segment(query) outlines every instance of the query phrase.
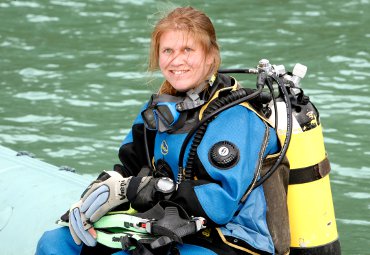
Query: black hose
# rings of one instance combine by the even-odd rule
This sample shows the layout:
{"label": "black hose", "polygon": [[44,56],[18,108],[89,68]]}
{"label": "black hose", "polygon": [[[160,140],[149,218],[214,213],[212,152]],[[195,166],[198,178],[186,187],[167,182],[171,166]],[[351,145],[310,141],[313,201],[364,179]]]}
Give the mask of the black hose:
{"label": "black hose", "polygon": [[218,73],[240,73],[253,74],[257,74],[259,70],[251,68],[247,69],[246,68],[242,69],[235,68],[237,69],[220,69],[219,68]]}
{"label": "black hose", "polygon": [[[242,89],[235,91],[231,92],[231,94],[225,97],[215,101],[209,108],[209,114],[204,116],[204,118],[194,127],[190,131],[185,138],[180,151],[178,168],[179,166],[179,174],[181,175],[183,168],[183,164],[184,156],[187,145],[196,131],[198,135],[197,134],[194,138],[187,162],[190,162],[191,166],[186,166],[186,170],[185,175],[186,179],[191,179],[193,176],[192,171],[192,167],[196,154],[196,148],[200,143],[208,124],[212,119],[214,117],[221,112],[234,106],[257,97],[262,92],[263,86],[259,85],[258,86],[257,90],[254,91],[250,89]],[[199,133],[197,132],[199,129]]]}
{"label": "black hose", "polygon": [[[207,120],[204,124],[196,131],[189,153],[185,170],[185,179],[189,180],[193,178],[193,169],[195,158],[197,153],[197,149],[203,137],[208,125],[212,119]],[[211,103],[204,112],[202,115],[207,116],[211,114],[218,109],[240,98],[246,97],[255,91],[251,89],[240,89],[236,91],[232,91],[229,95],[221,98],[218,98]]]}
{"label": "black hose", "polygon": [[153,169],[151,160],[149,152],[148,140],[147,135],[147,129],[144,124],[143,126],[144,140],[144,142],[145,152],[148,165],[149,168],[151,173],[153,172]]}
{"label": "black hose", "polygon": [[[284,85],[278,77],[274,74],[270,76],[277,82],[277,83],[283,94],[286,107],[287,115],[287,132],[285,140],[279,155],[273,166],[268,170],[264,176],[262,176],[256,183],[257,174],[252,181],[244,195],[240,201],[241,204],[246,200],[251,191],[256,188],[263,184],[278,168],[279,164],[281,163],[285,156],[291,139],[292,131],[292,111],[291,104],[288,93]],[[278,119],[277,113],[276,102],[274,98],[275,115],[275,119]],[[266,82],[268,86],[272,88],[272,83],[267,78]],[[276,123],[276,129],[278,128]]]}
{"label": "black hose", "polygon": [[278,111],[276,102],[276,98],[274,96],[272,83],[269,78],[268,80],[267,78],[266,83],[267,85],[271,95],[272,99],[273,100],[275,121],[274,126],[277,130],[278,127]]}
{"label": "black hose", "polygon": [[[277,82],[277,83],[283,94],[286,107],[287,115],[287,126],[286,137],[283,145],[277,160],[276,160],[274,165],[266,172],[266,174],[259,179],[254,186],[253,189],[256,188],[262,184],[276,171],[279,164],[281,163],[285,156],[288,149],[292,134],[292,109],[290,100],[289,95],[285,87],[284,83],[282,83],[280,79],[274,74],[270,76]],[[275,118],[277,118],[277,115],[275,115]],[[276,125],[276,129],[278,128]]]}

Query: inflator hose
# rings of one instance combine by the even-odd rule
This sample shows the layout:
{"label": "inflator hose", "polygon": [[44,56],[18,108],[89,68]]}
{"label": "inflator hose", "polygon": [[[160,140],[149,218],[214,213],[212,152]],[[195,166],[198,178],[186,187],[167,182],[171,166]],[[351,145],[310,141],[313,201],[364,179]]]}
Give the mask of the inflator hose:
{"label": "inflator hose", "polygon": [[187,162],[191,164],[186,166],[185,178],[189,180],[193,177],[192,169],[194,160],[196,155],[196,150],[199,145],[209,123],[216,115],[225,110],[241,103],[255,98],[261,94],[263,86],[259,86],[255,92],[251,89],[240,89],[236,91],[232,91],[230,95],[223,97],[225,98],[216,99],[206,111],[205,113],[208,113],[196,126],[192,128],[185,138],[185,139],[180,150],[179,159],[179,173],[182,174],[183,168],[183,164],[184,156],[187,145],[194,134],[196,132],[189,154]]}
{"label": "inflator hose", "polygon": [[[193,171],[192,171],[194,164],[194,160],[196,156],[196,151],[204,135],[208,125],[212,119],[210,118],[202,124],[196,131],[189,153],[185,170],[185,179],[189,180],[193,178]],[[203,114],[206,116],[211,115],[215,111],[220,108],[231,103],[238,99],[246,97],[254,92],[252,89],[238,89],[240,90],[233,91],[228,95],[222,98],[218,98],[211,103],[206,109]],[[211,116],[215,116],[214,114]]]}

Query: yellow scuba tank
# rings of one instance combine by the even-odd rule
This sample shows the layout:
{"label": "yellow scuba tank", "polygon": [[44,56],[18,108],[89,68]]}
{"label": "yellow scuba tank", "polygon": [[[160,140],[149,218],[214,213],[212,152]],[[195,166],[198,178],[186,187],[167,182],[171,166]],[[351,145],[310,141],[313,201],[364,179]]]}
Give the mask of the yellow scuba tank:
{"label": "yellow scuba tank", "polygon": [[[289,93],[292,107],[292,133],[290,143],[286,155],[290,164],[290,174],[287,199],[288,203],[289,219],[291,239],[291,249],[290,254],[300,254],[311,255],[309,254],[321,255],[332,254],[336,255],[341,254],[340,244],[338,239],[338,235],[329,178],[330,166],[326,153],[323,139],[322,128],[319,117],[319,113],[315,107],[304,94],[302,89],[299,86],[300,79],[304,77],[307,69],[305,66],[298,64],[294,68],[292,73],[286,73],[284,66],[272,66],[272,69],[281,77]],[[281,97],[277,97],[276,107],[278,114],[277,125],[276,129],[280,141],[283,145],[287,132],[287,112],[285,103]],[[269,119],[273,124],[275,121],[275,117],[273,113]],[[271,101],[269,106],[274,114],[274,106]]]}

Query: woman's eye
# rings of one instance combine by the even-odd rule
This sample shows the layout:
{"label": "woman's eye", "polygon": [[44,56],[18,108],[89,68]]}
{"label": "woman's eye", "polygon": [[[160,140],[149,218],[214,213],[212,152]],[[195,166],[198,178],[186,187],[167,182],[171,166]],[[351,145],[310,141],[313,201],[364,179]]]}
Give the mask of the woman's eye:
{"label": "woman's eye", "polygon": [[183,50],[188,53],[192,51],[192,49],[188,47],[187,47]]}
{"label": "woman's eye", "polygon": [[168,54],[172,53],[172,50],[170,49],[165,49],[164,48],[163,53]]}

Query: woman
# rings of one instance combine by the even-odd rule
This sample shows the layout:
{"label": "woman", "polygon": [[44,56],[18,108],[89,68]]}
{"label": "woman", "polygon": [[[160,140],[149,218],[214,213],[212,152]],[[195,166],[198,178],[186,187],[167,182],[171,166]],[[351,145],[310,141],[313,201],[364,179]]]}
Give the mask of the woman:
{"label": "woman", "polygon": [[[201,119],[210,115],[220,102],[234,91],[240,89],[235,79],[217,73],[220,63],[220,55],[214,28],[209,18],[203,13],[191,7],[175,8],[157,23],[152,34],[149,70],[161,70],[165,80],[158,93],[153,95],[134,122],[132,129],[121,145],[118,155],[123,165],[116,165],[114,171],[103,172],[87,189],[82,196],[81,200],[72,206],[69,212],[69,229],[63,228],[46,233],[39,242],[37,254],[53,254],[70,249],[69,254],[86,254],[90,253],[113,254],[113,250],[108,250],[96,242],[96,233],[91,224],[97,221],[110,210],[127,209],[129,204],[143,215],[159,202],[168,201],[182,212],[205,219],[207,229],[182,236],[184,244],[170,245],[166,244],[159,248],[149,251],[155,254],[262,254],[286,253],[289,249],[289,241],[277,235],[285,232],[277,231],[278,227],[266,216],[268,204],[263,185],[253,189],[253,184],[259,176],[263,164],[269,164],[266,159],[279,152],[279,145],[275,132],[250,105],[236,105],[216,115],[198,129],[195,136],[191,133],[193,128],[198,125]],[[140,241],[136,243],[136,253],[142,248],[148,253],[147,246],[141,246]],[[286,218],[286,206],[280,205],[282,218]],[[129,251],[121,251],[116,254],[129,254]],[[162,209],[166,207],[166,203],[159,203]],[[170,251],[163,248],[171,246]],[[286,192],[283,186],[281,191]]]}

